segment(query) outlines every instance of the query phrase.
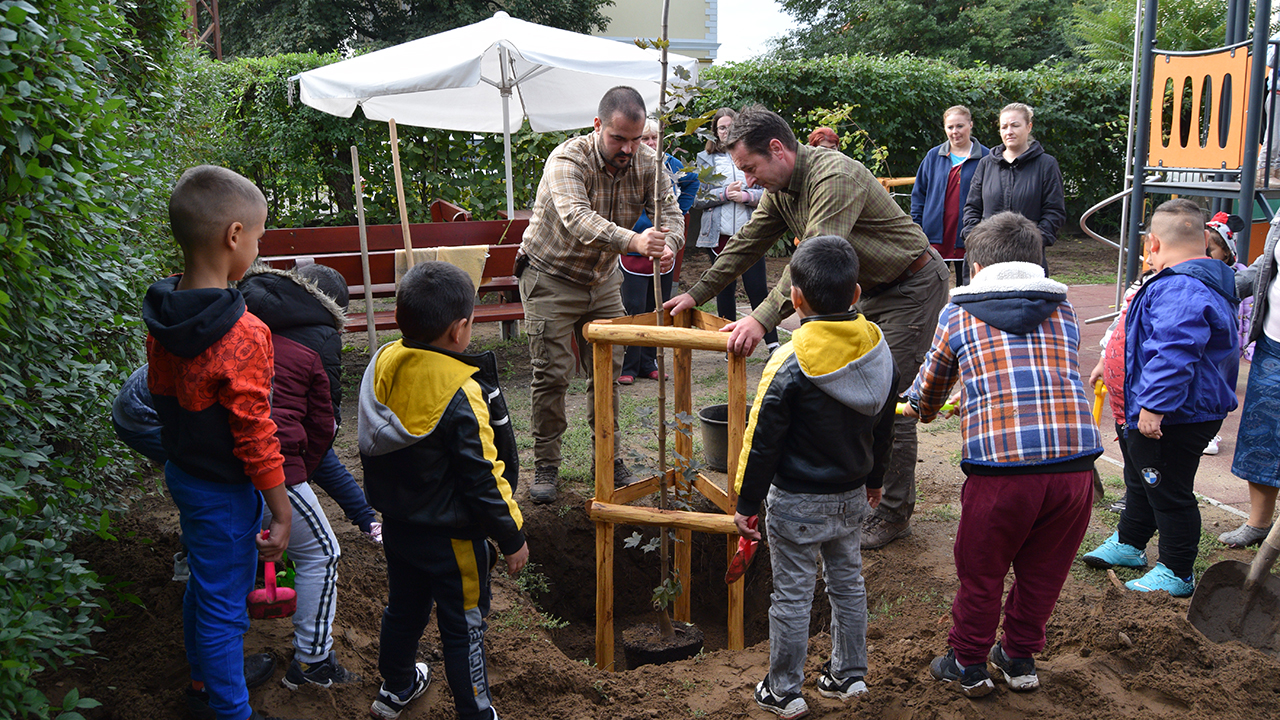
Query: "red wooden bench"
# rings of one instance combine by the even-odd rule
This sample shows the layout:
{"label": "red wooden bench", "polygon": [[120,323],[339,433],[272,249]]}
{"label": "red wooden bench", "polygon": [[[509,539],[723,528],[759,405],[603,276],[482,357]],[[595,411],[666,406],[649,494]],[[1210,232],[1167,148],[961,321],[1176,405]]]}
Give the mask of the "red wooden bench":
{"label": "red wooden bench", "polygon": [[[502,301],[477,303],[475,322],[501,322],[503,338],[515,335],[515,322],[523,319],[523,309],[518,296],[518,284],[514,275],[514,259],[528,220],[496,221],[450,222],[410,224],[410,235],[414,248],[471,245],[489,245],[489,254],[482,274],[489,280],[477,289],[482,298],[487,294],[499,292]],[[359,246],[359,228],[354,226],[319,228],[292,228],[267,230],[259,244],[259,258],[273,267],[288,269],[300,263],[316,262],[338,270],[346,280],[352,298],[366,298]],[[395,296],[395,251],[405,248],[400,225],[375,225],[366,227],[370,269],[370,295],[374,298]],[[395,329],[394,310],[382,310],[374,314],[375,330]],[[362,312],[348,315],[347,331],[357,331],[367,329],[366,315]]]}

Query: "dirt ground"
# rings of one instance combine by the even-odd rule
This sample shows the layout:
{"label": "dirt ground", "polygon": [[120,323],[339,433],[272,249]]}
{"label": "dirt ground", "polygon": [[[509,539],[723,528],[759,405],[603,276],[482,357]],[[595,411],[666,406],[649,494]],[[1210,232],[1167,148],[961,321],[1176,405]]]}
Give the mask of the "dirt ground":
{"label": "dirt ground", "polygon": [[[990,697],[972,701],[928,676],[928,662],[945,649],[951,599],[957,587],[951,549],[959,515],[959,430],[955,420],[921,428],[914,534],[864,557],[870,619],[868,698],[848,704],[820,697],[812,685],[830,647],[829,614],[820,584],[815,602],[805,692],[813,717],[955,718],[1274,718],[1280,715],[1280,660],[1238,643],[1212,644],[1185,620],[1187,601],[1117,590],[1103,574],[1078,565],[1069,578],[1048,628],[1048,644],[1038,659],[1042,689],[1015,695],[1001,682]],[[772,717],[755,707],[750,691],[767,671],[769,566],[765,552],[746,576],[746,651],[725,651],[724,539],[694,535],[693,619],[707,635],[704,653],[676,664],[612,672],[594,667],[594,531],[584,512],[587,467],[564,468],[569,478],[555,504],[534,506],[527,497],[532,468],[527,433],[528,346],[496,341],[496,328],[478,328],[474,345],[497,350],[522,449],[521,485],[517,491],[534,564],[521,584],[497,571],[487,639],[490,676],[496,707],[504,718],[657,720]],[[177,544],[177,514],[169,500],[154,492],[118,522],[118,542],[88,540],[74,550],[108,581],[141,598],[141,606],[113,600],[114,613],[93,643],[98,655],[42,679],[46,693],[57,699],[73,687],[105,704],[88,718],[123,720],[183,717],[182,690],[187,676],[181,630],[182,584],[169,580]],[[280,663],[274,679],[251,693],[254,707],[285,718],[334,719],[364,717],[380,683],[376,666],[380,618],[386,595],[385,562],[380,548],[364,538],[326,496],[326,509],[343,546],[334,644],[341,662],[363,678],[355,684],[290,692],[279,683],[291,653],[289,620],[255,621],[245,639],[245,652],[271,652]],[[658,575],[655,556],[620,548],[631,528],[618,529],[616,634],[632,624],[652,620],[644,606]],[[420,653],[440,678],[401,718],[454,718],[434,623],[423,637]],[[1088,272],[1115,260],[1110,251],[1077,241],[1059,244],[1050,253],[1051,266]],[[696,353],[693,375],[698,400],[724,402],[724,359],[715,353]],[[337,454],[360,479],[353,394],[349,390]],[[658,383],[641,379],[623,390],[622,410],[641,418],[657,396]],[[1085,551],[1110,534],[1118,517],[1098,507],[1085,540]],[[354,336],[346,353],[347,387],[353,388],[369,357]],[[640,422],[627,422],[621,440],[649,455],[656,444]],[[1250,560],[1253,552],[1220,550],[1206,541],[1198,570],[1219,559]],[[1215,532],[1238,522],[1216,508],[1204,506],[1204,525]],[[585,414],[585,383],[574,382],[568,403],[576,418]],[[750,388],[764,368],[762,351],[747,364]],[[687,287],[706,262],[690,257],[683,275]],[[1116,470],[1101,467],[1110,495],[1121,491]],[[566,446],[590,444],[581,428]],[[776,276],[785,260],[770,260],[770,276]],[[569,446],[566,464],[586,454]]]}

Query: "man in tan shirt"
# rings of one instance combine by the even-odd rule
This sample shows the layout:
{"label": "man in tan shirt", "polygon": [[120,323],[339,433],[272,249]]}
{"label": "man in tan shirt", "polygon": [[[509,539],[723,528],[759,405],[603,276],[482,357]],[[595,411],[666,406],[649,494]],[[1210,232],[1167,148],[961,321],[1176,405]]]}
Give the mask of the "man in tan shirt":
{"label": "man in tan shirt", "polygon": [[[620,290],[622,280],[617,256],[630,251],[660,260],[663,272],[669,269],[684,240],[683,218],[668,179],[656,182],[660,169],[656,152],[640,142],[646,119],[643,99],[633,88],[621,86],[609,90],[600,102],[592,133],[562,142],[549,156],[537,192],[530,224],[523,237],[520,254],[528,261],[519,281],[530,345],[532,369],[532,433],[534,437],[535,477],[529,495],[536,504],[550,503],[556,498],[561,452],[561,438],[567,426],[564,399],[575,364],[572,342],[575,338],[588,374],[588,396],[594,397],[590,344],[582,337],[582,328],[588,321],[625,316]],[[642,211],[660,219],[663,226],[638,233],[630,231]],[[615,459],[615,484],[626,484],[634,479],[621,459]],[[621,373],[622,347],[615,347],[610,383]],[[594,403],[588,402],[588,422],[594,427]]]}

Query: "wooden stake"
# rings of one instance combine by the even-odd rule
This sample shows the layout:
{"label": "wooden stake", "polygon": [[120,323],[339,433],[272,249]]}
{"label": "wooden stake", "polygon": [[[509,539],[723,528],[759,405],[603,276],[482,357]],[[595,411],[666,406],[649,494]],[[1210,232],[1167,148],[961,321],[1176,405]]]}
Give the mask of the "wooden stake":
{"label": "wooden stake", "polygon": [[369,262],[367,232],[363,201],[363,184],[360,170],[357,146],[350,146],[352,161],[354,188],[356,199],[361,257],[362,275],[365,292],[365,313],[366,317],[369,351],[371,356],[377,349],[376,332],[373,304],[373,295]]}
{"label": "wooden stake", "polygon": [[390,140],[392,155],[394,177],[404,244],[407,257],[407,267],[412,268],[415,264],[414,254],[411,239],[398,145],[397,125],[395,119],[389,119],[389,126]]}

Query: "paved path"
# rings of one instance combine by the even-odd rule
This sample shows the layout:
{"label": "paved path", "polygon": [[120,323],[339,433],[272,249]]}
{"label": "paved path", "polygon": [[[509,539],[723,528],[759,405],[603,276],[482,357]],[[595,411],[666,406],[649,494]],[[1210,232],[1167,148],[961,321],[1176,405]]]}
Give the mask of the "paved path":
{"label": "paved path", "polygon": [[[1246,482],[1229,473],[1239,421],[1239,409],[1227,417],[1220,432],[1222,438],[1219,455],[1203,456],[1196,480],[1196,491],[1211,501],[1239,514],[1247,514],[1249,503]],[[1080,354],[1081,373],[1086,377],[1101,355],[1100,341],[1115,314],[1116,290],[1113,285],[1080,285],[1069,287],[1068,299],[1072,302],[1081,321],[1082,343]],[[1105,446],[1104,460],[1122,468],[1122,457],[1115,439],[1114,426],[1109,422],[1110,408],[1104,408],[1104,430]],[[1242,360],[1237,387],[1237,395],[1242,405],[1244,397],[1250,363]],[[799,325],[799,319],[793,314],[780,325],[785,329],[794,331]],[[740,316],[750,311],[746,306],[739,309]],[[1094,322],[1087,322],[1096,318],[1102,318]]]}

